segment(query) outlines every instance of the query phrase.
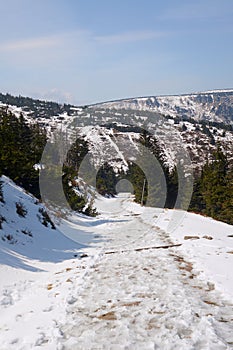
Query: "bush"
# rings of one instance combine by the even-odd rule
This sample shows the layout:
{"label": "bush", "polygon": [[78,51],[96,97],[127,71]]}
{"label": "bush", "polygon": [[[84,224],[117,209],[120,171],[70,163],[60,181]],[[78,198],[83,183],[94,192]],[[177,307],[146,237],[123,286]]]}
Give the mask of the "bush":
{"label": "bush", "polygon": [[44,226],[48,227],[48,225],[50,225],[52,229],[56,229],[55,225],[54,224],[50,218],[48,214],[45,209],[41,208],[39,208],[39,213],[42,215],[38,215],[38,217],[40,221]]}
{"label": "bush", "polygon": [[30,230],[26,229],[20,231],[22,232],[22,233],[31,237],[33,237],[33,236]]}
{"label": "bush", "polygon": [[27,210],[21,202],[16,202],[16,210],[17,214],[21,217],[25,217],[27,213]]}
{"label": "bush", "polygon": [[6,220],[0,213],[0,229],[2,229],[2,223],[7,221]]}
{"label": "bush", "polygon": [[98,213],[96,209],[97,208],[93,208],[92,204],[89,204],[85,210],[84,209],[84,214],[88,216],[95,217],[99,214]]}
{"label": "bush", "polygon": [[4,203],[4,200],[2,188],[2,183],[0,180],[0,202]]}
{"label": "bush", "polygon": [[4,234],[6,235],[2,236],[2,240],[5,241],[6,241],[11,244],[17,243],[17,240],[14,239],[13,235],[9,234]]}

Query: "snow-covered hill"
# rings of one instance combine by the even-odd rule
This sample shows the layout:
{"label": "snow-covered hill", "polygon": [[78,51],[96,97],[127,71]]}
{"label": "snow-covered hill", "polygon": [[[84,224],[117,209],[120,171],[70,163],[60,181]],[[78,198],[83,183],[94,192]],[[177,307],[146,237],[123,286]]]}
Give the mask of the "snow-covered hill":
{"label": "snow-covered hill", "polygon": [[[86,244],[94,239],[93,234],[85,233],[85,226],[89,227],[89,218],[82,215],[68,213],[66,218],[58,218],[55,213],[51,213],[52,221],[48,214],[47,209],[34,197],[23,190],[3,175],[0,179],[2,184],[3,200],[0,204],[0,263],[33,271],[37,269],[28,263],[27,259],[38,260],[46,262],[58,262],[78,256],[80,249],[86,246]],[[81,230],[78,224],[81,222]]]}
{"label": "snow-covered hill", "polygon": [[183,95],[165,96],[156,96],[137,98],[123,99],[118,101],[108,102],[101,104],[102,107],[109,108],[122,109],[149,110],[174,117],[178,116],[182,118],[192,118],[198,121],[203,120],[216,122],[231,123],[233,122],[233,90],[230,89],[226,90],[217,90]]}
{"label": "snow-covered hill", "polygon": [[85,107],[61,106],[52,103],[29,99],[29,105],[26,98],[13,98],[9,100],[12,104],[7,106],[6,97],[2,99],[1,108],[7,108],[18,115],[22,112],[29,123],[37,122],[41,127],[45,127],[50,136],[58,131],[59,135],[63,132],[63,138],[75,137],[79,132],[85,136],[89,143],[91,153],[97,168],[101,163],[101,159],[107,159],[111,156],[114,167],[125,167],[125,157],[124,152],[131,153],[138,147],[137,143],[141,129],[149,130],[158,140],[165,156],[165,162],[172,166],[177,162],[177,155],[181,148],[190,156],[193,168],[199,168],[211,157],[219,142],[227,154],[230,161],[233,162],[233,133],[232,129],[233,113],[233,90],[220,90],[186,95],[136,98],[110,102]]}

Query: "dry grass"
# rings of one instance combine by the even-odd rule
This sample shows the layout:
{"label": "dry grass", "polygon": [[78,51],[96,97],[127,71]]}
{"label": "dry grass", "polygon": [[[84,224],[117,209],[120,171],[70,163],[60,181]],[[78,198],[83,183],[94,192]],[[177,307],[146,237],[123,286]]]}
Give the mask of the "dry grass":
{"label": "dry grass", "polygon": [[209,240],[213,240],[213,237],[211,236],[204,235],[202,238]]}
{"label": "dry grass", "polygon": [[48,284],[47,286],[47,290],[51,290],[53,288],[53,284]]}
{"label": "dry grass", "polygon": [[140,301],[135,301],[133,302],[129,302],[121,304],[123,306],[128,307],[133,306],[137,306],[142,302]]}

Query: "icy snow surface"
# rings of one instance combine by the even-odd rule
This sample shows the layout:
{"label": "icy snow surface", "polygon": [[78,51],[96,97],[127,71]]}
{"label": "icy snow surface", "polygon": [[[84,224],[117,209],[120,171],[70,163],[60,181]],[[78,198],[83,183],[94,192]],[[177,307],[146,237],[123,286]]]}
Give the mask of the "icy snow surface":
{"label": "icy snow surface", "polygon": [[[173,219],[175,211],[143,208],[133,202],[132,196],[120,193],[117,198],[109,199],[98,197],[96,204],[101,216],[89,220],[88,225],[83,217],[77,217],[73,226],[95,235],[96,241],[89,244],[87,248],[80,247],[74,242],[70,241],[74,249],[80,248],[77,258],[65,258],[61,249],[61,261],[54,261],[41,258],[33,259],[29,256],[25,245],[25,256],[20,257],[37,270],[25,269],[22,265],[16,266],[1,259],[0,306],[1,317],[0,326],[0,350],[49,349],[53,350],[96,349],[175,349],[179,350],[204,349],[217,350],[233,348],[233,273],[231,267],[233,260],[233,231],[231,226],[198,215],[181,213],[182,220],[176,229],[167,231],[168,225]],[[1,242],[1,253],[7,249],[10,254],[17,254],[17,246]],[[164,247],[179,243],[183,245],[163,249],[155,247]],[[63,239],[57,236],[54,241]]]}

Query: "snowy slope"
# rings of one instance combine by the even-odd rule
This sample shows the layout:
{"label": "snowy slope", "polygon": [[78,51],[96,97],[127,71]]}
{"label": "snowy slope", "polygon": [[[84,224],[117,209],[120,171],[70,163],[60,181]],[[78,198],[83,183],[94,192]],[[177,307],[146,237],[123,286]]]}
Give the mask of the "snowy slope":
{"label": "snowy slope", "polygon": [[[30,267],[24,258],[24,256],[34,260],[49,262],[57,262],[69,259],[79,255],[79,251],[95,240],[93,232],[90,232],[90,224],[98,224],[98,219],[92,222],[90,217],[72,211],[61,214],[58,210],[50,212],[32,195],[28,193],[17,185],[7,177],[3,176],[0,179],[2,184],[3,198],[3,202],[0,202],[0,219],[1,223],[0,230],[0,249],[1,255],[0,262],[7,262],[12,266],[19,266],[26,269],[34,271],[35,267]],[[20,213],[16,212],[18,204],[21,209]],[[24,212],[23,216],[21,213],[22,209]]]}
{"label": "snowy slope", "polygon": [[[2,176],[4,203],[0,203],[0,213],[2,218],[2,222],[0,232],[1,256],[1,262],[8,261],[10,265],[15,265],[31,269],[20,255],[21,254],[36,260],[51,261],[59,261],[63,258],[64,259],[72,258],[75,251],[73,243],[68,239],[58,230],[52,222],[46,221],[43,213],[46,213],[46,209],[40,204],[36,198],[28,194],[6,177]],[[17,214],[17,204],[25,211],[24,216]]]}
{"label": "snowy slope", "polygon": [[117,101],[108,102],[101,104],[106,108],[114,108],[118,109],[120,108],[140,110],[151,110],[165,115],[187,117],[197,120],[202,120],[222,122],[229,123],[233,123],[233,90],[229,89],[230,90],[220,90],[203,92],[183,95],[165,96],[158,96],[124,99]]}
{"label": "snowy slope", "polygon": [[[22,112],[29,124],[38,122],[40,126],[45,127],[52,140],[62,134],[64,140],[70,140],[80,133],[85,136],[89,143],[91,154],[97,169],[102,163],[102,159],[115,158],[111,164],[116,168],[125,168],[126,153],[132,153],[137,147],[139,132],[136,128],[143,128],[155,134],[166,156],[165,161],[172,167],[176,162],[176,153],[177,143],[182,143],[182,147],[190,157],[194,168],[202,166],[207,158],[211,159],[212,155],[218,144],[220,142],[229,159],[233,164],[233,133],[231,129],[233,112],[233,90],[221,90],[185,95],[135,98],[103,103],[87,107],[69,107],[69,111],[63,111],[61,106],[61,111],[55,109],[53,115],[49,103],[34,101],[34,111],[26,106],[11,105],[7,108],[18,115]],[[6,108],[6,104],[0,102],[0,106]],[[128,126],[133,126],[136,130],[129,130]],[[51,114],[46,115],[47,111]],[[158,117],[160,122],[158,126]]]}
{"label": "snowy slope", "polygon": [[[94,233],[98,241],[81,250],[86,255],[64,259],[63,249],[56,253],[61,259],[34,257],[29,255],[31,243],[26,242],[24,259],[28,266],[36,268],[27,269],[22,264],[17,266],[5,258],[0,267],[0,310],[1,314],[0,327],[0,350],[15,349],[19,350],[36,349],[57,350],[92,349],[186,349],[232,349],[233,344],[232,329],[233,271],[229,268],[233,258],[233,227],[195,214],[181,214],[183,219],[175,229],[168,232],[168,225],[179,212],[171,210],[158,210],[151,208],[143,208],[133,202],[132,196],[121,194],[116,198],[109,199],[98,197],[95,203],[101,215],[97,218],[91,218],[87,226],[84,218],[76,217],[76,228],[85,232]],[[14,246],[1,242],[2,250],[7,249],[12,254],[17,254]],[[63,241],[65,251],[79,248],[74,242],[68,248]],[[183,245],[162,249],[154,249],[158,247],[166,247],[178,242]],[[185,236],[199,236],[199,239],[184,239]],[[57,236],[53,244],[63,238]],[[213,237],[212,241],[204,236]]]}
{"label": "snowy slope", "polygon": [[[0,202],[1,227],[0,232],[0,311],[1,315],[0,334],[0,349],[31,349],[47,342],[43,334],[49,330],[50,340],[59,336],[59,331],[56,327],[56,323],[54,319],[54,313],[60,321],[65,313],[63,303],[72,303],[72,297],[69,293],[71,281],[69,279],[73,274],[70,270],[74,268],[75,260],[81,257],[84,249],[90,242],[95,240],[93,231],[91,227],[99,224],[98,219],[92,221],[90,226],[90,219],[80,215],[70,213],[66,219],[58,219],[54,216],[55,228],[48,222],[46,227],[43,223],[42,209],[44,213],[46,208],[35,198],[27,193],[3,175],[1,178],[4,202]],[[24,211],[24,216],[20,216],[16,210],[16,203],[20,203]],[[81,261],[76,272],[81,276],[86,273]],[[52,295],[50,290],[58,285],[59,292]],[[52,310],[51,317],[47,317]]]}

